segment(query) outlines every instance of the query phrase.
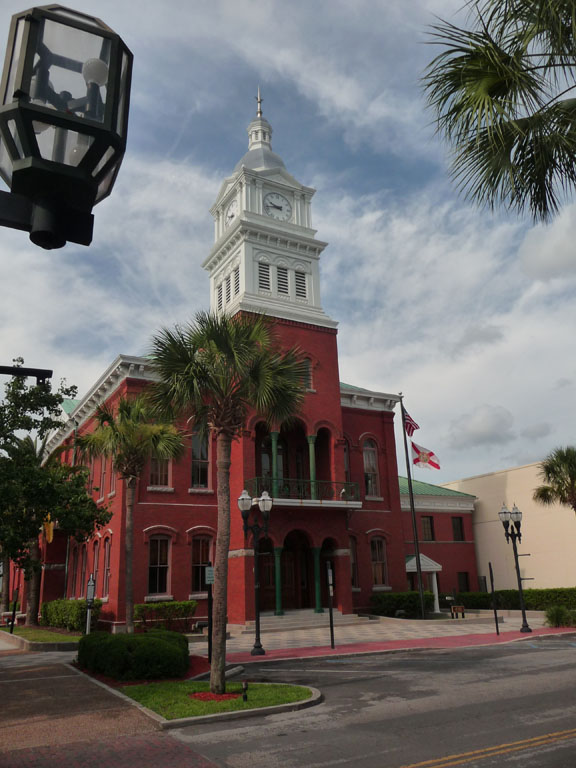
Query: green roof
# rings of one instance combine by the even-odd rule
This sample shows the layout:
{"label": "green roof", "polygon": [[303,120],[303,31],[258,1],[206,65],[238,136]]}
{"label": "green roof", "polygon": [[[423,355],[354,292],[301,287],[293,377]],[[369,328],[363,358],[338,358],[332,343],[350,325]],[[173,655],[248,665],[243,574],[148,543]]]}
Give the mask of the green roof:
{"label": "green roof", "polygon": [[346,389],[351,390],[362,393],[370,394],[374,394],[374,391],[352,385],[342,382],[340,382],[340,387]]}
{"label": "green roof", "polygon": [[69,415],[71,414],[81,401],[77,399],[64,399],[61,405],[63,410]]}
{"label": "green roof", "polygon": [[[417,480],[412,479],[412,486],[414,495],[423,495],[444,496],[476,498],[473,494],[468,494]],[[406,477],[399,476],[399,486],[401,495],[407,495],[409,492],[408,485],[408,481]]]}

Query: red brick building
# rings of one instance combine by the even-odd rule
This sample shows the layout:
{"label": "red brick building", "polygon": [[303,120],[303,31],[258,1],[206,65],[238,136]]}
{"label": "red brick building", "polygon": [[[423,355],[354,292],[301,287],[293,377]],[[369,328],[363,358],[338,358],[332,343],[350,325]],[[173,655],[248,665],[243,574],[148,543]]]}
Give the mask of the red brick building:
{"label": "red brick building", "polygon": [[[279,424],[270,429],[254,413],[240,439],[233,444],[231,478],[231,542],[229,558],[229,622],[242,623],[254,617],[253,542],[244,536],[241,516],[235,501],[245,487],[254,498],[267,489],[274,500],[267,537],[260,544],[261,599],[263,611],[285,612],[305,608],[321,611],[327,604],[326,561],[332,562],[335,576],[335,605],[344,613],[367,608],[375,591],[405,591],[411,583],[406,561],[413,552],[410,516],[402,511],[394,437],[394,410],[399,397],[342,384],[339,379],[336,323],[323,312],[320,299],[319,261],[326,244],[317,239],[311,225],[311,201],[314,190],[295,181],[271,147],[271,127],[259,112],[248,128],[250,148],[223,184],[211,212],[215,222],[215,245],[203,264],[210,276],[210,299],[212,312],[264,312],[274,320],[283,343],[302,347],[310,364],[306,398],[297,422],[289,428]],[[200,603],[197,616],[206,616],[205,566],[212,558],[217,519],[215,442],[192,436],[185,457],[177,462],[152,461],[139,481],[134,516],[134,602],[197,599]],[[125,500],[122,485],[105,459],[95,461],[91,469],[96,495],[114,511],[109,525],[82,545],[58,539],[45,547],[42,599],[83,596],[89,573],[95,574],[97,596],[105,601],[102,619],[113,628],[123,622]],[[145,358],[120,355],[81,400],[73,404],[68,421],[52,439],[51,448],[66,443],[68,460],[72,462],[74,434],[93,429],[93,413],[99,403],[142,390],[152,378]],[[470,588],[477,587],[470,510],[456,542],[443,532],[448,541],[443,546],[422,546],[423,553],[442,567],[441,588],[447,592],[458,587],[458,573],[468,573]],[[438,533],[449,517],[438,509]]]}

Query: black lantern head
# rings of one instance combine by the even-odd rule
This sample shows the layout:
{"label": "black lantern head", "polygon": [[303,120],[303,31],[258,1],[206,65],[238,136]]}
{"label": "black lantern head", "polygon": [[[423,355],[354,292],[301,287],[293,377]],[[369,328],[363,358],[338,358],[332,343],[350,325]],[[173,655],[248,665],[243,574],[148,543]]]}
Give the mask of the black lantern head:
{"label": "black lantern head", "polygon": [[[81,221],[91,219],[92,206],[110,194],[125,151],[132,63],[132,55],[119,36],[100,20],[57,5],[48,5],[16,14],[12,20],[0,93],[0,175],[15,194],[23,196],[39,207],[51,211],[62,236],[66,235],[63,217],[77,215]],[[91,241],[91,230],[89,239],[63,238],[87,244]]]}

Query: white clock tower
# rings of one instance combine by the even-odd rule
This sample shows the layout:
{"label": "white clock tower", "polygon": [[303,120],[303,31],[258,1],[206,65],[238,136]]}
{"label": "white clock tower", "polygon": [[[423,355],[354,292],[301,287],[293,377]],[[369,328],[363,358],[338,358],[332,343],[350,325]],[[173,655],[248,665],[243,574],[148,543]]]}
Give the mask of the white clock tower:
{"label": "white clock tower", "polygon": [[282,160],[271,148],[272,127],[262,115],[260,92],[258,90],[258,114],[248,127],[249,140],[248,151],[237,164],[232,175],[224,181],[211,211],[215,221],[215,245],[202,265],[210,274],[211,311],[215,313],[246,311],[334,329],[338,324],[325,314],[321,307],[319,279],[319,257],[327,244],[316,239],[311,222],[311,200],[316,190],[301,184],[288,173]]}

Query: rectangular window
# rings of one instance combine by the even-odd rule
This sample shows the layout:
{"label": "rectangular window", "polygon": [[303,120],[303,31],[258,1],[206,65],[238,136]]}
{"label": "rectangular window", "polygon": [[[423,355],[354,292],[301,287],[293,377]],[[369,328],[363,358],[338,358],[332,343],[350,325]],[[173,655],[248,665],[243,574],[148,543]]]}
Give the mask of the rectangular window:
{"label": "rectangular window", "polygon": [[381,538],[375,538],[371,540],[371,556],[373,579],[373,585],[385,585],[387,582],[386,555],[385,548],[385,541]]}
{"label": "rectangular window", "polygon": [[156,487],[169,487],[169,468],[170,460],[166,458],[160,458],[152,457],[150,460],[150,470],[149,485]]}
{"label": "rectangular window", "polygon": [[109,537],[104,542],[104,560],[103,581],[102,596],[103,598],[108,597],[109,593],[110,579],[110,546],[111,542]]}
{"label": "rectangular window", "polygon": [[221,283],[217,288],[217,307],[218,311],[221,311],[223,307],[223,286]]}
{"label": "rectangular window", "polygon": [[208,440],[207,436],[201,437],[198,433],[194,433],[192,437],[192,457],[191,488],[209,488],[209,470],[208,447]]}
{"label": "rectangular window", "polygon": [[351,576],[351,585],[356,588],[359,587],[358,571],[357,552],[357,542],[355,538],[351,537],[350,540],[350,554]]}
{"label": "rectangular window", "polygon": [[78,550],[76,547],[73,552],[72,559],[71,579],[70,584],[70,588],[69,593],[70,597],[76,597],[77,578],[78,572]]}
{"label": "rectangular window", "polygon": [[306,274],[302,272],[296,271],[295,274],[295,289],[296,297],[306,299],[307,297],[307,293]]}
{"label": "rectangular window", "polygon": [[116,471],[113,463],[111,463],[110,474],[110,493],[115,493],[116,489]]}
{"label": "rectangular window", "polygon": [[101,457],[101,463],[100,484],[99,486],[98,495],[100,498],[104,497],[105,491],[106,475],[107,465],[107,461],[106,457]]}
{"label": "rectangular window", "polygon": [[469,576],[468,572],[457,572],[458,586],[458,592],[469,592],[470,590],[469,580]]}
{"label": "rectangular window", "polygon": [[95,586],[95,596],[97,596],[98,592],[99,565],[99,541],[95,541],[93,549],[93,575]]}
{"label": "rectangular window", "polygon": [[149,542],[149,563],[148,586],[148,594],[166,594],[168,585],[168,562],[169,540],[166,538],[151,538]]}
{"label": "rectangular window", "polygon": [[238,266],[234,271],[234,294],[235,296],[239,295],[240,291],[240,271]]}
{"label": "rectangular window", "polygon": [[87,559],[87,549],[85,545],[82,550],[81,569],[79,597],[85,597],[86,581]]}
{"label": "rectangular window", "polygon": [[460,542],[465,541],[464,531],[463,518],[461,517],[452,517],[453,540]]}
{"label": "rectangular window", "polygon": [[211,539],[208,537],[195,537],[192,541],[192,592],[203,592],[207,591],[207,586],[205,578],[205,570],[210,562],[210,553]]}
{"label": "rectangular window", "polygon": [[434,525],[434,521],[433,517],[429,516],[424,516],[421,518],[422,536],[422,541],[435,541]]}
{"label": "rectangular window", "polygon": [[263,263],[258,263],[258,286],[260,290],[270,290],[270,265]]}
{"label": "rectangular window", "polygon": [[229,303],[231,299],[231,275],[227,275],[229,276],[226,279],[226,303]]}
{"label": "rectangular window", "polygon": [[277,293],[282,294],[289,295],[288,269],[284,267],[277,267]]}

